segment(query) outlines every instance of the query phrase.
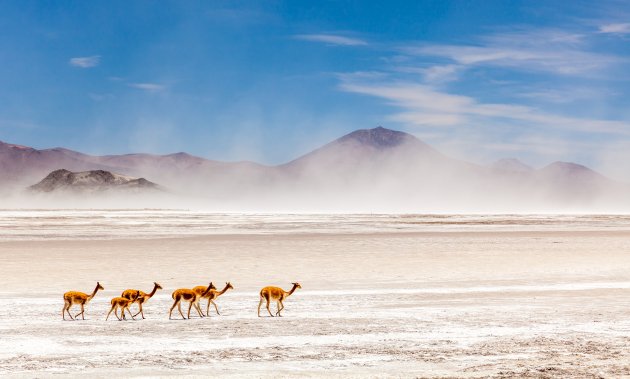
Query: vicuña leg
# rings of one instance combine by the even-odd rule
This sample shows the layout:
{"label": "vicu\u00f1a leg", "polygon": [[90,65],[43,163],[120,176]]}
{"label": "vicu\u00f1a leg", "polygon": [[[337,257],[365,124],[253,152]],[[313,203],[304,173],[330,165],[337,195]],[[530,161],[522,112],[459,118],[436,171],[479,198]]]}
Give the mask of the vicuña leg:
{"label": "vicu\u00f1a leg", "polygon": [[181,309],[181,303],[182,302],[178,303],[178,310],[183,319],[186,319],[186,317],[184,317],[184,316]]}
{"label": "vicu\u00f1a leg", "polygon": [[217,315],[221,315],[220,314],[218,310],[218,308],[215,302],[213,301],[209,301],[214,305]]}
{"label": "vicu\u00f1a leg", "polygon": [[79,304],[81,305],[81,312],[80,312],[74,317],[76,318],[80,315],[81,315],[83,320],[84,320],[84,305],[83,303]]}
{"label": "vicu\u00f1a leg", "polygon": [[282,301],[280,300],[278,300],[277,305],[277,316],[282,317],[280,312],[284,309],[284,306]]}
{"label": "vicu\u00f1a leg", "polygon": [[190,313],[192,308],[194,304],[193,305],[193,301],[190,301],[189,308],[187,314],[189,320],[190,318]]}
{"label": "vicu\u00f1a leg", "polygon": [[[73,303],[70,303],[67,309],[67,311],[71,318],[72,318],[70,310],[73,305]],[[74,320],[76,319],[76,315],[75,318],[72,319]]]}
{"label": "vicu\u00f1a leg", "polygon": [[175,299],[173,304],[169,311],[169,319],[171,319],[172,311],[177,305],[178,305],[179,301],[178,299]]}
{"label": "vicu\u00f1a leg", "polygon": [[184,315],[182,313],[182,309],[180,304],[179,303],[181,299],[180,298],[176,298],[174,303],[170,310],[168,312],[168,319],[170,320],[173,313],[173,308],[174,310],[176,306],[179,310],[179,314],[181,314],[183,319],[184,317]]}
{"label": "vicu\u00f1a leg", "polygon": [[62,315],[64,320],[65,320],[65,314],[66,312],[69,316],[71,320],[75,320],[74,319],[71,314],[69,310],[71,305],[71,302],[64,302],[64,307],[62,311]]}
{"label": "vicu\u00f1a leg", "polygon": [[197,302],[194,304],[195,308],[202,319],[204,317],[203,313],[198,302]]}
{"label": "vicu\u00f1a leg", "polygon": [[127,311],[132,318],[132,320],[135,320],[135,318],[132,314],[129,308],[130,307],[124,307],[122,312],[124,315],[124,310],[128,310]]}
{"label": "vicu\u00f1a leg", "polygon": [[265,297],[266,301],[266,309],[267,309],[270,316],[273,317],[275,316],[271,313],[270,308],[270,298],[267,296]]}
{"label": "vicu\u00f1a leg", "polygon": [[106,322],[108,319],[108,318],[114,309],[115,308],[115,304],[114,306],[112,306],[106,317]]}
{"label": "vicu\u00f1a leg", "polygon": [[146,319],[145,318],[143,314],[143,312],[142,303],[138,303],[139,307],[139,311],[133,316],[138,316],[136,315],[140,314],[142,315],[142,319]]}

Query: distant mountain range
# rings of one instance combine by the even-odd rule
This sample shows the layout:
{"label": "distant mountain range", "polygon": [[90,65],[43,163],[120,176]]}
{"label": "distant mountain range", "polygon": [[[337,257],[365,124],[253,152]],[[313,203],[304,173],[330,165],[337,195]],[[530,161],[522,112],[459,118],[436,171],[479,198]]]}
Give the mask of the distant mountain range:
{"label": "distant mountain range", "polygon": [[626,199],[630,188],[625,184],[615,182],[584,166],[573,163],[555,162],[540,169],[534,169],[514,159],[503,159],[487,167],[447,157],[410,134],[379,127],[372,129],[357,130],[290,162],[275,166],[268,166],[252,162],[224,162],[209,160],[183,153],[165,155],[137,154],[94,156],[62,148],[38,150],[33,148],[0,142],[0,188],[23,188],[39,181],[53,171],[63,169],[73,172],[100,170],[117,173],[135,178],[142,177],[182,195],[204,197],[217,202],[266,205],[281,204],[288,206],[316,202],[328,204],[331,208],[344,205],[356,210],[377,208],[394,203],[401,209],[439,210],[446,204],[457,209],[491,206],[508,211],[516,206],[527,204],[533,207],[543,204],[580,207],[588,206],[612,199]]}

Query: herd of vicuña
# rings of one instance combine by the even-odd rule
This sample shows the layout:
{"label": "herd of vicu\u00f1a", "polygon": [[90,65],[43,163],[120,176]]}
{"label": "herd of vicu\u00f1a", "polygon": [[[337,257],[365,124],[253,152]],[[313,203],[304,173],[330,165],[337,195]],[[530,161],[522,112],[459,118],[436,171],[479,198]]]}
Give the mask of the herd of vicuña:
{"label": "herd of vicu\u00f1a", "polygon": [[[190,313],[193,306],[201,318],[209,315],[209,306],[213,305],[218,316],[220,314],[215,300],[229,289],[234,288],[229,281],[220,292],[211,281],[208,286],[197,286],[191,289],[184,288],[175,290],[172,294],[174,302],[169,311],[169,319],[171,319],[173,310],[176,306],[182,318],[186,319],[181,308],[181,301],[189,302],[186,318],[190,319]],[[153,297],[158,289],[163,288],[156,281],[150,294],[136,289],[127,289],[123,291],[120,297],[116,297],[111,300],[111,307],[106,317],[107,321],[112,312],[119,321],[126,320],[125,310],[133,320],[139,313],[144,320],[143,304]],[[80,314],[85,319],[85,307],[94,297],[99,290],[105,289],[98,281],[96,287],[90,295],[75,290],[64,293],[64,305],[62,315],[64,321],[66,312],[71,320],[76,320]],[[270,308],[270,301],[275,300],[277,308],[275,316],[281,317],[281,312],[284,308],[283,301],[297,289],[302,287],[299,283],[295,282],[291,290],[286,291],[279,287],[267,286],[260,291],[260,299],[258,307],[258,317],[260,317],[260,308],[264,300],[270,316],[275,317]],[[70,312],[70,308],[75,304],[80,305],[81,311],[73,317]],[[202,299],[207,299],[206,313],[204,314],[199,304]],[[131,313],[130,306],[138,303],[138,311],[135,315]],[[117,315],[120,309],[121,316]]]}

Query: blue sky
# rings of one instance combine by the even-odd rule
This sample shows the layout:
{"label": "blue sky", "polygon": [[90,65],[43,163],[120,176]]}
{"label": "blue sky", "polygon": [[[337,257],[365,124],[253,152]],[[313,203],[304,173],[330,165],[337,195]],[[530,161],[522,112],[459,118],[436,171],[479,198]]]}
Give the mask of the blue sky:
{"label": "blue sky", "polygon": [[480,1],[288,1],[250,2],[188,1],[184,2],[110,1],[104,2],[2,1],[0,9],[0,140],[42,148],[60,146],[95,154],[138,152],[168,153],[182,151],[218,160],[253,160],[268,164],[282,163],[353,130],[379,126],[410,132],[449,155],[485,164],[503,157],[516,157],[537,168],[554,160],[574,161],[589,165],[615,178],[630,179],[630,128],[630,4],[623,1],[600,2],[562,1]]}

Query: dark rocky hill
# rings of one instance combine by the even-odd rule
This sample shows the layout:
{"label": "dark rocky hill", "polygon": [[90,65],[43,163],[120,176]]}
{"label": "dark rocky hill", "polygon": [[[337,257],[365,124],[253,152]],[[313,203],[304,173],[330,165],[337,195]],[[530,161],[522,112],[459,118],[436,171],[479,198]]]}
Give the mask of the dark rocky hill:
{"label": "dark rocky hill", "polygon": [[82,192],[94,192],[118,190],[155,190],[160,189],[158,185],[143,178],[135,178],[110,172],[103,170],[96,170],[80,172],[74,172],[64,169],[60,169],[52,172],[39,182],[29,187],[30,190],[38,192],[77,191]]}

